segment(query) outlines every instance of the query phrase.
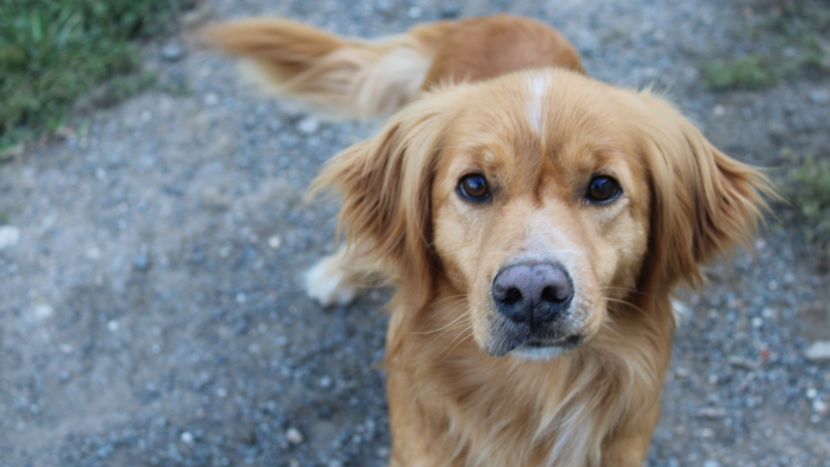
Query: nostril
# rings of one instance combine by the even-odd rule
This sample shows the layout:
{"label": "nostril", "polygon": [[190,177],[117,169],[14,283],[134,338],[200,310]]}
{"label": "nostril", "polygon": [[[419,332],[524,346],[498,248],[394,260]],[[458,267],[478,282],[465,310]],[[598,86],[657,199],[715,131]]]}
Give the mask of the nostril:
{"label": "nostril", "polygon": [[522,301],[523,297],[521,292],[518,288],[512,287],[507,290],[504,297],[502,301],[505,305],[513,305]]}
{"label": "nostril", "polygon": [[546,302],[557,303],[565,301],[568,298],[569,294],[565,294],[561,291],[559,291],[556,287],[548,286],[543,289],[541,296],[542,301]]}

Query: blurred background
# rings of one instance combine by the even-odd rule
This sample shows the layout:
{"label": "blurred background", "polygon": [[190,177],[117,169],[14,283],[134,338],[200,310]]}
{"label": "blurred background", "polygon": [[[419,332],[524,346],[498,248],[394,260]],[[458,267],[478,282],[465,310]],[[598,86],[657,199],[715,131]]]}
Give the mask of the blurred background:
{"label": "blurred background", "polygon": [[303,295],[301,273],[333,248],[335,204],[300,200],[322,161],[372,133],[372,124],[326,122],[265,97],[238,78],[232,61],[194,46],[193,31],[205,23],[247,16],[283,15],[346,35],[369,37],[398,33],[420,22],[505,12],[530,16],[559,28],[578,48],[592,77],[626,87],[654,86],[677,104],[719,148],[739,160],[766,167],[788,202],[777,204],[751,254],[739,252],[708,267],[709,283],[700,291],[679,291],[689,321],[679,329],[649,466],[830,466],[830,42],[830,2],[767,0],[644,0],[449,0],[3,0],[0,4],[0,466],[383,466],[387,463],[389,438],[383,384],[384,291],[371,292],[349,307],[322,309]]}

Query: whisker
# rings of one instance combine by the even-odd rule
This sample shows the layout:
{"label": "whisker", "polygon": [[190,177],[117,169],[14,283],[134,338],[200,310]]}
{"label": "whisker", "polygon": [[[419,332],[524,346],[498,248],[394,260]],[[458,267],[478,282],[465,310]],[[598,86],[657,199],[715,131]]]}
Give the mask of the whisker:
{"label": "whisker", "polygon": [[625,305],[634,309],[644,314],[648,313],[642,308],[632,303],[625,300],[617,299],[609,297],[603,297],[603,299],[610,302],[619,303]]}
{"label": "whisker", "polygon": [[409,333],[415,335],[425,335],[434,333],[450,327],[455,324],[460,320],[466,317],[466,313],[462,313],[461,315],[449,323],[439,328],[429,331],[419,332],[415,332]]}

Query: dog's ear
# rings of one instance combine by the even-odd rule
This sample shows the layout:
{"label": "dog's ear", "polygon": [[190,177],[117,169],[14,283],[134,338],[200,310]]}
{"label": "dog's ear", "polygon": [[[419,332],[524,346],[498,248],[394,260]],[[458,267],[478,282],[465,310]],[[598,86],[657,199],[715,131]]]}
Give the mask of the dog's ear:
{"label": "dog's ear", "polygon": [[651,179],[652,204],[650,250],[652,256],[647,264],[644,279],[649,287],[670,287],[681,279],[695,286],[701,279],[699,264],[712,259],[717,253],[726,253],[735,243],[747,247],[767,207],[762,195],[776,196],[768,179],[755,168],[730,158],[712,145],[691,122],[670,105],[646,92],[639,96],[649,109],[635,124],[639,127],[640,150]]}
{"label": "dog's ear", "polygon": [[429,270],[435,266],[430,247],[431,230],[430,207],[430,193],[435,164],[440,151],[440,142],[448,120],[447,115],[438,110],[434,99],[422,99],[392,117],[385,127],[378,135],[344,150],[329,161],[312,185],[311,193],[328,188],[341,196],[340,226],[345,228],[351,255],[360,255],[362,261],[378,265],[394,283],[407,285],[416,296],[425,296],[431,284]]}

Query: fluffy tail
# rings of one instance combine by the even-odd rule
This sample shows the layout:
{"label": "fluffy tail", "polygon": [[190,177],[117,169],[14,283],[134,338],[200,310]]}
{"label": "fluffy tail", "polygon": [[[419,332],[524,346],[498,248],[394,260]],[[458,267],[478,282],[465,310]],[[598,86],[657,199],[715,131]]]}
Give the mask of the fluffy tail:
{"label": "fluffy tail", "polygon": [[340,37],[301,23],[279,18],[256,18],[208,26],[202,32],[208,43],[231,54],[250,59],[244,70],[265,89],[280,95],[296,99],[299,103],[333,117],[364,118],[390,113],[413,99],[419,90],[438,50],[457,23],[450,21],[433,23],[417,27],[404,34],[375,40],[364,40]]}

